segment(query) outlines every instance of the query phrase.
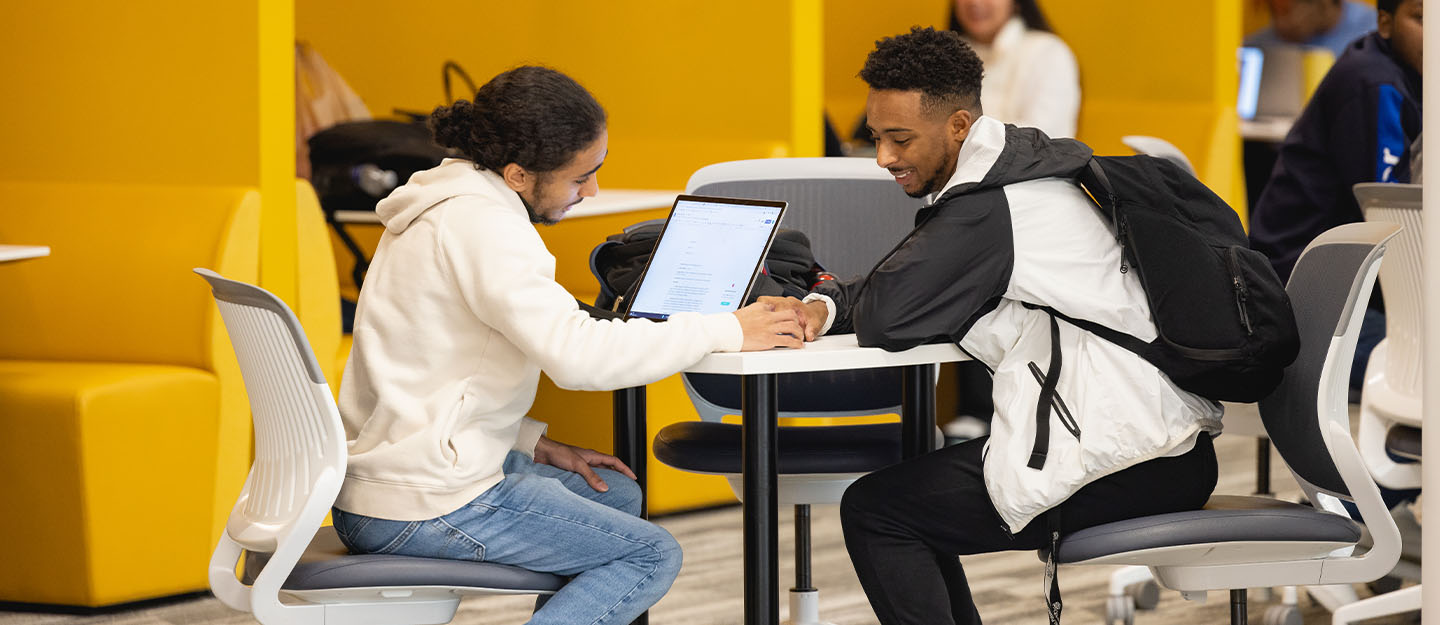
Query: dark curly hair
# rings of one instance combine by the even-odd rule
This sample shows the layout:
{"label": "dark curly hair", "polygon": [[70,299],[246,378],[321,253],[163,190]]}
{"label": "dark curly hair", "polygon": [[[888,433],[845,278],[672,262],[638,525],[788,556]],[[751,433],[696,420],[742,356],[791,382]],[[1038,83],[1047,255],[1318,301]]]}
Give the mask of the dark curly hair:
{"label": "dark curly hair", "polygon": [[1393,15],[1396,11],[1401,0],[1377,0],[1376,5],[1378,11],[1383,11]]}
{"label": "dark curly hair", "polygon": [[921,91],[923,104],[928,110],[946,115],[965,108],[978,115],[981,111],[980,98],[983,66],[975,52],[953,31],[916,26],[908,33],[879,40],[858,76],[873,90]]}
{"label": "dark curly hair", "polygon": [[480,88],[471,101],[460,100],[451,105],[436,108],[427,122],[438,145],[456,150],[474,163],[476,168],[499,172],[506,164],[515,163],[529,171],[541,174],[557,170],[597,138],[606,126],[606,112],[585,88],[563,73],[546,67],[521,66],[499,74]]}

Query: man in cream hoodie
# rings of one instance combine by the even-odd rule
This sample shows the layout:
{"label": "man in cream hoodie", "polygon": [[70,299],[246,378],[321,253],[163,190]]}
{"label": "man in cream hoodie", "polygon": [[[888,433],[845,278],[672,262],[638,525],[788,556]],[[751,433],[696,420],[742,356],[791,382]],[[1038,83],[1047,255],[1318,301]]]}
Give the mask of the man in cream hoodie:
{"label": "man in cream hoodie", "polygon": [[350,468],[334,509],[335,529],[352,551],[498,562],[575,578],[536,613],[530,623],[628,623],[662,597],[680,570],[680,547],[666,531],[640,518],[640,491],[629,468],[611,455],[561,444],[544,436],[545,425],[525,416],[534,399],[541,370],[563,389],[605,390],[645,384],[676,373],[713,351],[802,346],[801,319],[770,304],[756,304],[729,315],[677,314],[666,323],[592,319],[554,278],[555,263],[533,225],[558,223],[570,207],[597,192],[596,174],[607,154],[605,112],[584,88],[558,71],[522,66],[493,78],[473,99],[437,109],[429,121],[438,143],[463,155],[415,175],[376,207],[385,228],[359,301],[351,356],[342,382],[339,405],[349,437]]}

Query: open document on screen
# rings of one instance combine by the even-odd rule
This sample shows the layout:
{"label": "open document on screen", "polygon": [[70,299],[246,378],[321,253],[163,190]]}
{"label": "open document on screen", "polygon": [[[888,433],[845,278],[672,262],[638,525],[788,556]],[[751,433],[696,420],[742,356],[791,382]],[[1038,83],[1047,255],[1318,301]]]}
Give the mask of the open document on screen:
{"label": "open document on screen", "polygon": [[629,311],[630,316],[659,319],[681,312],[717,313],[734,311],[742,306],[752,280],[767,250],[782,213],[782,205],[769,206],[693,200],[681,198],[677,203],[661,236]]}

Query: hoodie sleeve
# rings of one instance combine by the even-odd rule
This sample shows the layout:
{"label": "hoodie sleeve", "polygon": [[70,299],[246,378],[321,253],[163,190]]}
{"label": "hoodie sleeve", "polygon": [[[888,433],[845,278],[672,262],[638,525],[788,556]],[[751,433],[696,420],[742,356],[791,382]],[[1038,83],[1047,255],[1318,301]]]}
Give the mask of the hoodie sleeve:
{"label": "hoodie sleeve", "polygon": [[815,291],[832,299],[836,310],[831,333],[854,331],[861,346],[876,346],[897,352],[941,338],[959,339],[976,316],[1006,292],[1014,264],[1013,236],[1003,189],[995,189],[942,201],[904,243],[878,265],[866,278],[839,283],[826,283]]}
{"label": "hoodie sleeve", "polygon": [[546,423],[525,416],[522,420],[516,442],[512,448],[525,454],[533,459],[538,439],[544,435],[548,428]]}
{"label": "hoodie sleeve", "polygon": [[651,383],[692,365],[711,351],[738,351],[744,341],[737,318],[730,313],[707,315],[688,313],[674,315],[666,323],[593,319],[579,307],[574,297],[554,280],[554,261],[531,223],[478,205],[476,210],[454,211],[437,233],[441,265],[449,271],[462,298],[481,321],[503,335],[561,387],[573,390],[608,390]]}

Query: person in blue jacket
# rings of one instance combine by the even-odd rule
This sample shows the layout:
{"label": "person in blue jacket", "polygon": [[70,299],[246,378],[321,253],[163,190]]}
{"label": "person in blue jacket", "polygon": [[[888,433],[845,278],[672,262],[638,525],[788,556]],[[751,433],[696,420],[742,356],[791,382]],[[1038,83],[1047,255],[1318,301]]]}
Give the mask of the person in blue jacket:
{"label": "person in blue jacket", "polygon": [[[1421,131],[1422,0],[1378,0],[1377,30],[1353,42],[1330,70],[1285,139],[1273,171],[1250,216],[1251,247],[1268,255],[1281,279],[1287,279],[1299,254],[1310,241],[1331,227],[1364,220],[1351,187],[1362,182],[1410,182],[1408,150]],[[1370,349],[1383,335],[1383,312],[1368,310],[1350,386],[1358,389]]]}
{"label": "person in blue jacket", "polygon": [[1325,48],[1338,58],[1353,41],[1369,33],[1374,27],[1377,19],[1376,10],[1357,0],[1267,0],[1273,24],[1245,38],[1244,45],[1255,47],[1290,45],[1301,45]]}

